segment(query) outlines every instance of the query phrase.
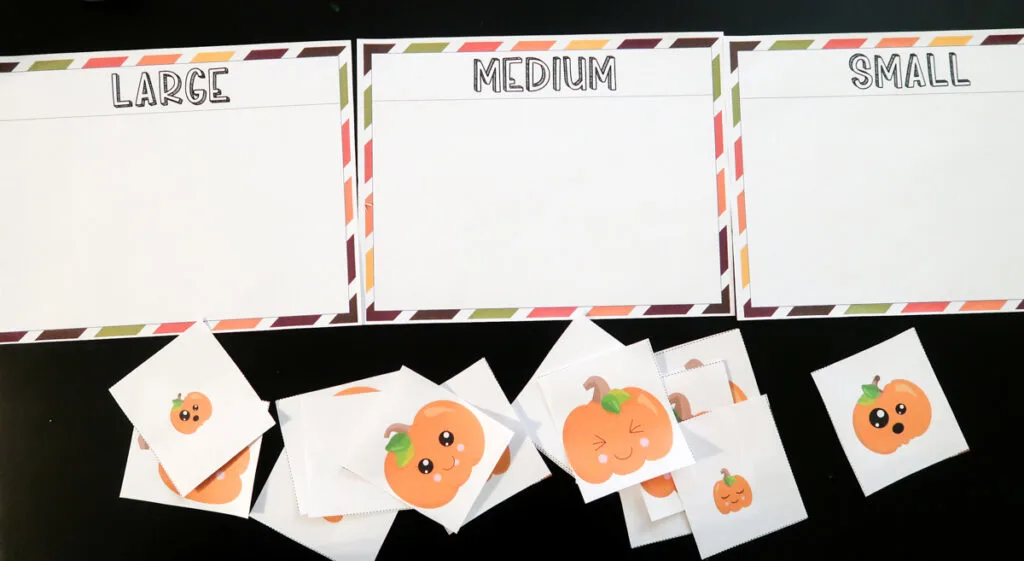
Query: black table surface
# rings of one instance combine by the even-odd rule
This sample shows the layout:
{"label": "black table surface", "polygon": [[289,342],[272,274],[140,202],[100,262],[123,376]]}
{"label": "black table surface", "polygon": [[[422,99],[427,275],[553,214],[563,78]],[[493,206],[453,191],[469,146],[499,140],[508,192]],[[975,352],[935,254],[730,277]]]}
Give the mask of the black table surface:
{"label": "black table surface", "polygon": [[[768,396],[809,516],[806,521],[716,556],[720,560],[757,558],[912,559],[967,550],[979,554],[1015,547],[1011,527],[1021,494],[1013,461],[1022,438],[1013,429],[1022,388],[1018,353],[1024,333],[1024,313],[961,316],[780,320],[737,323],[734,319],[686,318],[603,321],[598,323],[626,344],[649,338],[656,350],[740,326],[761,388]],[[0,55],[367,38],[701,31],[752,34],[917,31],[1024,27],[1024,3],[1020,0],[739,0],[723,2],[689,0],[458,2],[344,0],[158,1],[0,0]],[[107,389],[168,342],[168,338],[138,339],[0,346],[0,559],[7,561],[101,559],[241,559],[247,556],[299,560],[320,558],[255,521],[118,498],[131,427]],[[514,398],[568,323],[554,322],[346,327],[221,335],[217,336],[263,398],[271,400],[408,366],[439,383],[482,357],[489,361],[509,399]],[[809,373],[899,333],[915,326],[971,449],[865,498],[843,453]],[[507,501],[450,537],[440,526],[410,511],[399,515],[378,559],[525,557],[700,559],[691,537],[630,550],[619,502],[614,495],[585,506],[571,478],[549,463],[554,476]],[[265,436],[256,478],[258,493],[283,445],[276,426]]]}

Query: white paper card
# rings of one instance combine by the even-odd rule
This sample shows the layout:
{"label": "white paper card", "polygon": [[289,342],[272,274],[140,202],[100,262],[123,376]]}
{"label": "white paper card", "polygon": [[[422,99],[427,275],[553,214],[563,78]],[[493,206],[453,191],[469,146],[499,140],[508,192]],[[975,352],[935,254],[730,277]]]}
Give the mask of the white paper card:
{"label": "white paper card", "polygon": [[251,517],[277,532],[333,561],[363,561],[375,559],[380,550],[395,519],[397,511],[363,515],[323,518],[302,516],[297,510],[285,451],[281,452],[252,510]]}
{"label": "white paper card", "polygon": [[730,384],[735,402],[742,401],[748,397],[760,395],[753,369],[741,333],[739,329],[733,329],[657,352],[655,356],[660,372],[667,374],[717,361],[724,361],[729,374]]}
{"label": "white paper card", "polygon": [[680,512],[653,522],[648,515],[640,486],[635,486],[623,490],[618,493],[622,508],[630,545],[633,549],[647,545],[692,534],[691,529],[685,514]]}
{"label": "white paper card", "polygon": [[821,395],[840,442],[865,495],[869,495],[909,475],[945,459],[968,451],[968,446],[914,328],[884,342],[813,373],[812,377]]}
{"label": "white paper card", "polygon": [[542,376],[539,381],[557,427],[561,427],[563,448],[586,503],[693,463],[693,458],[675,420],[657,370],[649,340],[591,357]]}
{"label": "white paper card", "polygon": [[187,494],[242,449],[254,441],[275,424],[266,406],[206,325],[200,321],[178,336],[145,362],[109,389],[121,409],[147,442],[177,489]]}

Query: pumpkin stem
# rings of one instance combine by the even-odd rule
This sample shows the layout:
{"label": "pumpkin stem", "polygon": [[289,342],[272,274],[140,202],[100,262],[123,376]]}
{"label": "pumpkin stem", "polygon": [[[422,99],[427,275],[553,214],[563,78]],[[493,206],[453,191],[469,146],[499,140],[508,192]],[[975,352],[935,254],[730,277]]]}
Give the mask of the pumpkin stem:
{"label": "pumpkin stem", "polygon": [[399,423],[395,423],[388,426],[383,437],[388,438],[394,433],[403,433],[407,434],[411,429],[410,425]]}
{"label": "pumpkin stem", "polygon": [[684,369],[688,370],[704,366],[704,365],[700,360],[696,359],[691,359],[684,364]]}
{"label": "pumpkin stem", "polygon": [[688,400],[682,393],[672,393],[668,398],[674,409],[676,414],[679,418],[680,422],[685,421],[693,417],[692,410]]}
{"label": "pumpkin stem", "polygon": [[872,380],[872,385],[878,386],[877,385],[879,384],[880,380],[880,376],[876,375],[875,375]]}
{"label": "pumpkin stem", "polygon": [[610,386],[601,376],[591,376],[583,384],[584,389],[594,391],[592,401],[595,402],[600,403],[603,397],[610,392]]}
{"label": "pumpkin stem", "polygon": [[724,477],[729,477],[730,475],[729,471],[725,468],[722,468],[721,471]]}
{"label": "pumpkin stem", "polygon": [[148,450],[149,446],[148,445],[144,439],[141,434],[138,437],[137,441],[139,446],[142,450]]}

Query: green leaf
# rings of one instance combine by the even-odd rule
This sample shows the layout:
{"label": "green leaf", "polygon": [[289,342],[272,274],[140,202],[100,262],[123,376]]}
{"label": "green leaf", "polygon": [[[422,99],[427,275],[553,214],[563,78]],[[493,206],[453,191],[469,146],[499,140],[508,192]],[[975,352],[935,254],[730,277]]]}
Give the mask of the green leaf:
{"label": "green leaf", "polygon": [[876,384],[872,384],[861,385],[862,391],[862,396],[858,399],[858,403],[862,405],[870,405],[874,403],[877,398],[881,395],[882,391]]}
{"label": "green leaf", "polygon": [[181,408],[184,402],[184,400],[175,398],[177,399],[172,400],[172,411],[175,411]]}
{"label": "green leaf", "polygon": [[632,396],[623,390],[619,389],[614,389],[609,391],[609,395],[613,396],[618,401],[620,405],[626,401]]}
{"label": "green leaf", "polygon": [[411,439],[408,434],[399,432],[394,434],[386,445],[386,450],[389,452],[401,452],[412,449],[412,445]]}
{"label": "green leaf", "polygon": [[675,408],[672,408],[672,411],[677,423],[680,422],[682,422],[682,420],[679,415]]}
{"label": "green leaf", "polygon": [[414,448],[410,445],[409,447],[395,452],[397,464],[399,468],[403,468],[413,459],[414,453]]}
{"label": "green leaf", "polygon": [[735,477],[731,475],[726,475],[723,479],[726,486],[731,487],[735,482],[736,484],[736,477]]}
{"label": "green leaf", "polygon": [[621,413],[621,406],[619,401],[610,393],[601,398],[601,405],[604,410],[610,413],[617,414]]}

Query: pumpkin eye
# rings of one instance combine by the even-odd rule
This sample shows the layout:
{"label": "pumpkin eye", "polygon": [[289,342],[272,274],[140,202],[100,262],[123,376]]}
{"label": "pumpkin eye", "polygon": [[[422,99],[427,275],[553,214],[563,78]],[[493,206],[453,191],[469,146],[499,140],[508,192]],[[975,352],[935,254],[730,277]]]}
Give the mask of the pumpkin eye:
{"label": "pumpkin eye", "polygon": [[186,410],[182,410],[179,414],[179,418],[183,421],[188,421],[190,417],[190,413]]}
{"label": "pumpkin eye", "polygon": [[876,428],[883,428],[889,423],[889,415],[884,409],[876,408],[869,413],[869,423]]}
{"label": "pumpkin eye", "polygon": [[905,405],[906,404],[900,403],[895,407],[895,412],[900,415],[904,415],[905,414],[907,409]]}
{"label": "pumpkin eye", "polygon": [[731,495],[728,495],[720,497],[723,501],[728,499],[730,496]]}
{"label": "pumpkin eye", "polygon": [[430,459],[424,458],[418,463],[417,467],[420,472],[424,474],[428,474],[432,472],[434,467],[433,463]]}
{"label": "pumpkin eye", "polygon": [[644,432],[641,424],[638,424],[634,425],[632,421],[633,420],[631,420],[629,432],[631,434],[635,434]]}
{"label": "pumpkin eye", "polygon": [[595,451],[599,450],[607,444],[607,443],[604,439],[599,436],[595,435],[595,442],[592,443],[593,446],[595,446]]}
{"label": "pumpkin eye", "polygon": [[742,490],[738,490],[734,493],[737,495],[741,495],[745,493],[747,491],[744,489]]}
{"label": "pumpkin eye", "polygon": [[439,436],[439,442],[442,446],[447,447],[451,446],[454,442],[454,436],[451,432],[447,431],[442,431]]}
{"label": "pumpkin eye", "polygon": [[194,404],[192,408],[194,411],[198,411],[199,410],[199,406],[198,404]]}

